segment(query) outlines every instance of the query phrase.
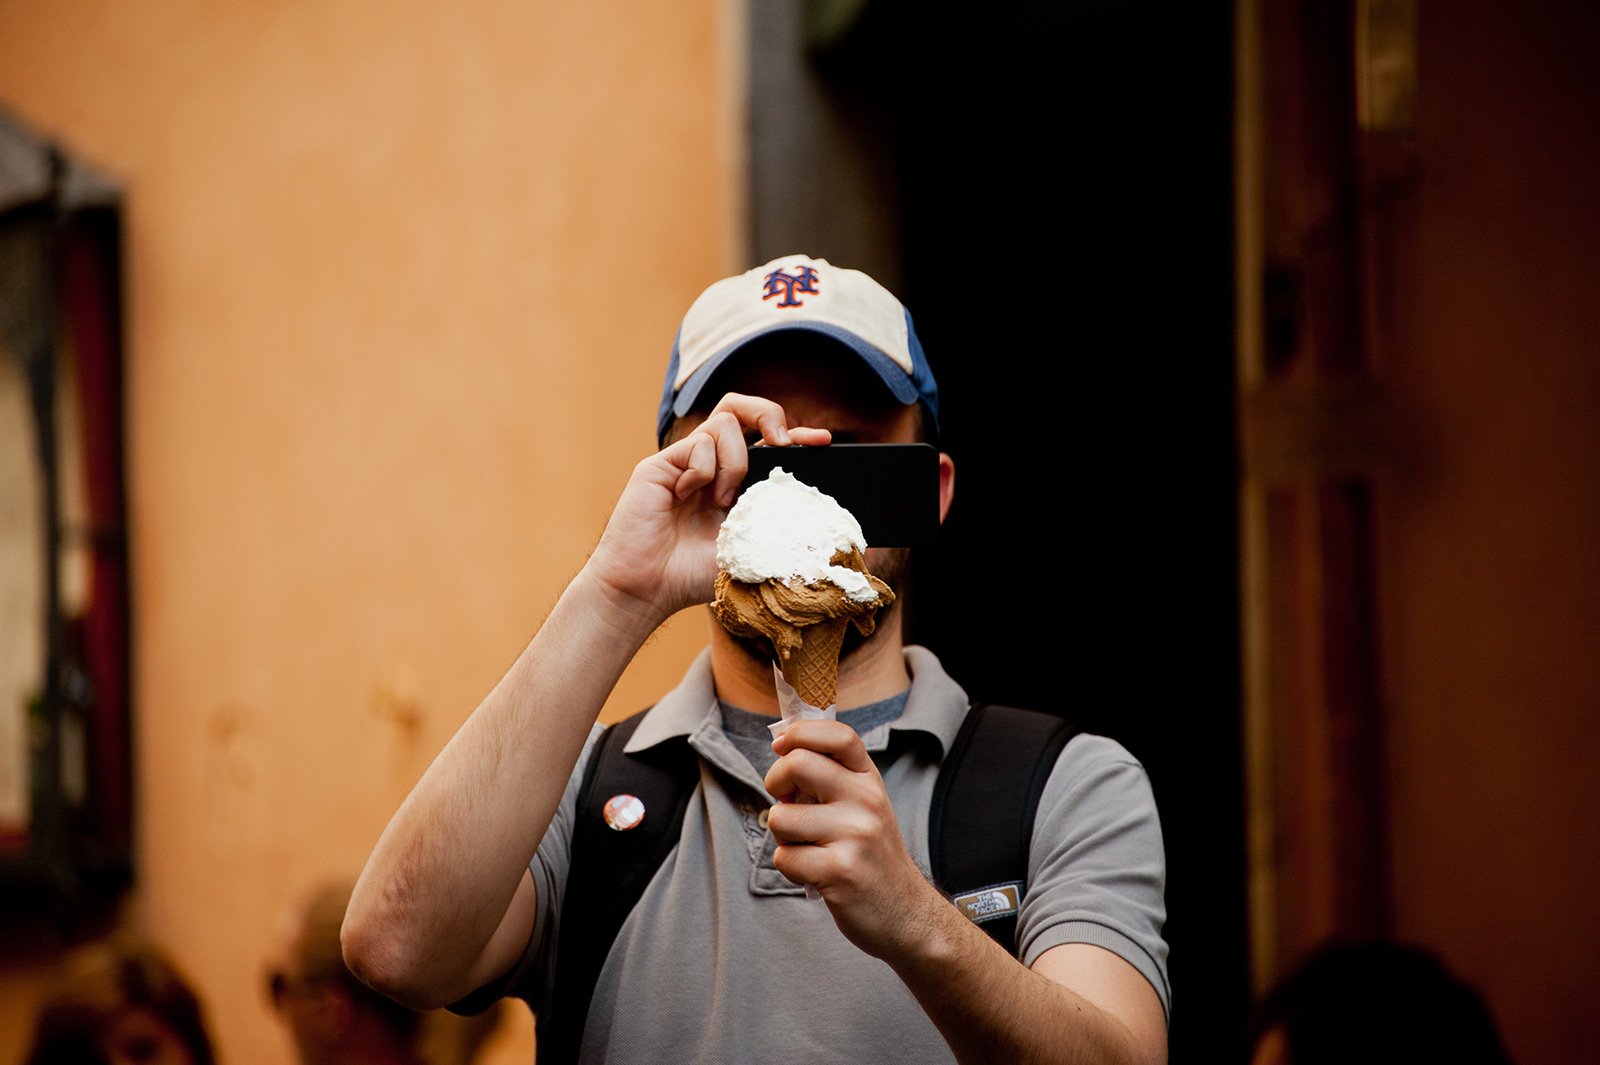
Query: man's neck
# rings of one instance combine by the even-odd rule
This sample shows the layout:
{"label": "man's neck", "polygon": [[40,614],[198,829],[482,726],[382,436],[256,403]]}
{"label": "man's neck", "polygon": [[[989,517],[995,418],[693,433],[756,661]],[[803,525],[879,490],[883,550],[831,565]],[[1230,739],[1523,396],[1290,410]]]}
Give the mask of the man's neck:
{"label": "man's neck", "polygon": [[[899,615],[897,611],[876,629],[874,634],[841,661],[837,687],[836,705],[842,710],[863,706],[889,698],[910,687],[910,674],[905,665]],[[711,664],[715,689],[719,699],[746,710],[775,717],[779,714],[771,661],[755,658],[711,618]]]}

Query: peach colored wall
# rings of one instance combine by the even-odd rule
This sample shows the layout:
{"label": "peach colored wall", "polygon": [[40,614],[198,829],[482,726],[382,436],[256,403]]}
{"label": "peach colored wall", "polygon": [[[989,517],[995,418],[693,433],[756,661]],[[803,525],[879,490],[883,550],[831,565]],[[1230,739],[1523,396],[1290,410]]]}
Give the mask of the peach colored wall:
{"label": "peach colored wall", "polygon": [[[127,184],[130,484],[136,601],[138,885],[128,920],[168,946],[202,986],[227,1063],[287,1063],[289,1046],[264,1007],[258,972],[278,908],[316,876],[354,872],[405,790],[525,641],[593,541],[628,470],[650,447],[660,377],[680,312],[703,285],[734,266],[742,219],[733,4],[577,5],[478,0],[455,3],[60,3],[8,0],[0,8],[0,104]],[[701,619],[682,616],[646,650],[607,710],[611,715],[648,703],[702,638]],[[0,973],[0,1061],[14,1060],[37,977],[14,966]],[[501,1061],[529,1061],[529,1025],[504,1044]]]}
{"label": "peach colored wall", "polygon": [[1384,671],[1388,681],[1392,895],[1396,933],[1437,948],[1457,972],[1481,986],[1501,1020],[1516,1061],[1553,1063],[1592,1059],[1600,968],[1600,800],[1595,793],[1600,754],[1600,391],[1600,207],[1594,180],[1600,172],[1600,69],[1594,62],[1600,10],[1581,0],[1548,0],[1511,18],[1495,3],[1422,4],[1416,185],[1395,216],[1392,328],[1383,375],[1416,444],[1387,487],[1380,570],[1384,575]]}

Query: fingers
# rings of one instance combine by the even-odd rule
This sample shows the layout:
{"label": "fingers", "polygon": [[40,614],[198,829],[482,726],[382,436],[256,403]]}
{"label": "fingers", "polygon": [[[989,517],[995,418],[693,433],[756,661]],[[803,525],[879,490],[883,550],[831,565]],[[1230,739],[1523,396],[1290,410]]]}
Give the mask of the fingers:
{"label": "fingers", "polygon": [[871,758],[857,733],[847,725],[836,720],[817,719],[796,721],[782,731],[772,744],[774,751],[781,757],[793,751],[804,748],[836,760],[847,769],[856,772],[864,772],[874,768]]}
{"label": "fingers", "polygon": [[[887,802],[881,779],[859,738],[849,727],[835,722],[805,722],[809,725],[835,725],[835,729],[809,731],[813,737],[820,733],[821,741],[803,739],[781,745],[776,740],[773,746],[781,756],[766,775],[765,784],[769,793],[782,801],[793,801],[795,796],[802,795],[821,803],[848,801],[860,803],[881,814]],[[794,724],[780,736],[781,741],[799,726]],[[835,735],[841,729],[845,736]]]}
{"label": "fingers", "polygon": [[838,874],[838,865],[833,856],[823,848],[800,845],[780,845],[774,850],[774,867],[792,883],[815,887],[832,884]]}
{"label": "fingers", "polygon": [[708,435],[695,432],[669,446],[661,455],[680,471],[672,487],[677,499],[687,499],[715,478],[717,449],[715,439]]}
{"label": "fingers", "polygon": [[730,392],[725,394],[713,409],[711,417],[724,413],[731,415],[740,423],[741,433],[745,430],[759,431],[761,441],[774,446],[788,446],[791,442],[788,426],[782,407],[776,402],[759,397]]}
{"label": "fingers", "polygon": [[767,826],[775,841],[773,865],[790,882],[806,885],[825,901],[838,927],[852,943],[875,956],[884,957],[887,946],[901,940],[907,902],[922,892],[931,891],[906,846],[895,811],[876,767],[855,732],[842,722],[818,720],[792,723],[772,744],[781,756],[766,777],[766,789],[783,800],[810,796],[815,802],[781,801],[767,811]]}
{"label": "fingers", "polygon": [[686,499],[708,485],[712,485],[712,495],[717,506],[730,506],[737,493],[738,487],[748,469],[747,452],[739,422],[730,413],[718,413],[709,417],[686,436],[665,448],[659,455],[679,471],[672,490],[679,499]]}
{"label": "fingers", "polygon": [[748,447],[752,441],[773,445],[825,445],[832,439],[829,430],[788,426],[782,406],[768,399],[729,393],[703,422],[637,465],[614,509],[591,561],[603,584],[628,597],[671,612],[693,603],[709,601],[714,569],[714,542],[721,519],[736,498],[749,469]]}
{"label": "fingers", "polygon": [[833,903],[882,892],[893,898],[907,877],[918,877],[902,839],[893,808],[877,774],[852,773],[820,755],[803,749],[787,757],[798,760],[803,757],[828,762],[843,781],[848,797],[814,803],[782,802],[768,809],[767,826],[775,839],[774,866],[790,881],[818,888]]}
{"label": "fingers", "polygon": [[778,843],[787,845],[810,844],[829,844],[841,839],[867,836],[876,829],[876,823],[866,809],[852,804],[842,807],[808,803],[779,803],[768,810],[768,826]]}
{"label": "fingers", "polygon": [[683,469],[673,491],[682,500],[710,484],[712,497],[718,506],[731,506],[748,471],[748,434],[757,433],[759,442],[772,446],[804,445],[819,446],[831,441],[831,431],[807,427],[789,427],[782,407],[773,400],[729,392],[722,397],[710,415],[682,440],[668,448],[663,455]]}
{"label": "fingers", "polygon": [[724,395],[713,409],[713,415],[725,412],[735,416],[741,427],[741,432],[759,432],[759,442],[772,446],[787,446],[791,444],[810,446],[820,446],[831,442],[831,432],[827,429],[790,425],[781,405],[765,398],[730,392]]}
{"label": "fingers", "polygon": [[748,453],[739,422],[728,412],[713,413],[708,423],[716,425],[716,441],[718,468],[716,474],[713,495],[719,506],[730,507],[736,499],[741,485],[748,470]]}
{"label": "fingers", "polygon": [[819,804],[791,802],[777,804],[768,810],[768,826],[777,844],[773,858],[777,869],[793,882],[823,886],[849,882],[861,876],[871,878],[881,855],[890,848],[882,843],[886,836],[893,839],[892,846],[898,846],[898,828],[885,795],[882,804],[873,803],[864,791],[860,802],[844,801]]}

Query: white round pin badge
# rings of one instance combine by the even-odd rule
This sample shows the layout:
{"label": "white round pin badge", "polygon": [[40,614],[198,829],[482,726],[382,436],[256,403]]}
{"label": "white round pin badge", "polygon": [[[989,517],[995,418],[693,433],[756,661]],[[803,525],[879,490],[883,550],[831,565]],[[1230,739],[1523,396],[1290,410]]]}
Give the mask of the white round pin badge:
{"label": "white round pin badge", "polygon": [[616,831],[626,831],[635,827],[643,820],[646,811],[643,802],[633,795],[624,793],[612,796],[603,806],[602,815],[608,827]]}

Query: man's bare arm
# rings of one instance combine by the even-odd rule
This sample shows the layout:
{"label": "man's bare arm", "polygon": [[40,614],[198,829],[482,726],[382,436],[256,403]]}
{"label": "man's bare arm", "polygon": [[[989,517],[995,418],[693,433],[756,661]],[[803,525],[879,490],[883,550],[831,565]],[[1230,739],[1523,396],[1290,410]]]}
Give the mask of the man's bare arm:
{"label": "man's bare arm", "polygon": [[828,443],[827,431],[787,426],[782,408],[765,399],[729,394],[696,430],[636,466],[590,559],[561,597],[532,641],[430,766],[383,832],[356,885],[342,934],[346,962],[362,980],[401,1001],[423,1009],[451,1003],[507,971],[527,945],[538,902],[528,865],[553,816],[594,721],[622,672],[647,637],[676,610],[710,599],[715,569],[715,534],[747,468],[745,435],[756,432],[769,445]]}
{"label": "man's bare arm", "polygon": [[1043,953],[1030,970],[1022,965],[942,897],[930,902],[920,936],[905,945],[905,949],[885,958],[910,989],[961,1062],[1072,1063],[1127,1063],[1131,1065],[1161,1065],[1166,1059],[1166,1029],[1163,1009],[1152,985],[1129,963],[1110,951],[1088,944],[1064,944]]}
{"label": "man's bare arm", "polygon": [[618,610],[592,578],[581,575],[567,589],[534,639],[430,766],[382,834],[355,888],[342,934],[347,963],[363,981],[416,1009],[447,1005],[510,968],[531,935],[536,900],[527,866],[557,807],[592,723],[623,669],[654,626]]}

